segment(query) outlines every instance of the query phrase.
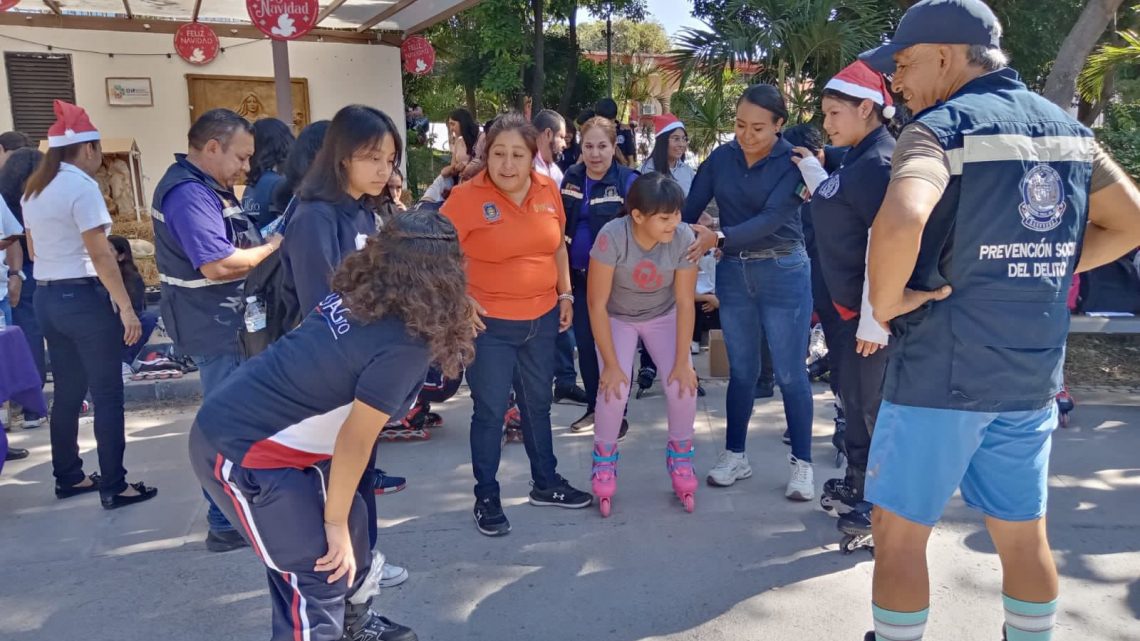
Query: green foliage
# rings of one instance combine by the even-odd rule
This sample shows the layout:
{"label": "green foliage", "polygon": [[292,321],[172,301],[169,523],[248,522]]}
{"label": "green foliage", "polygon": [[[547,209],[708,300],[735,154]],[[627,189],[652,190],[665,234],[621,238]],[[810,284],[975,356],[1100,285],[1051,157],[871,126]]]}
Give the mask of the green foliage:
{"label": "green foliage", "polygon": [[1105,114],[1105,126],[1095,132],[1099,141],[1110,155],[1136,180],[1140,181],[1140,102],[1127,104],[1113,104],[1108,107]]}
{"label": "green foliage", "polygon": [[1078,79],[1078,88],[1083,98],[1091,103],[1101,99],[1106,81],[1115,74],[1118,68],[1127,65],[1135,65],[1140,64],[1140,37],[1136,32],[1122,31],[1117,34],[1123,41],[1123,46],[1108,44],[1103,45],[1090,56],[1083,71]]}
{"label": "green foliage", "polygon": [[[548,108],[556,108],[560,101],[568,79],[571,56],[568,35],[548,32],[546,41],[545,66],[546,78],[543,101]],[[607,75],[605,65],[580,58],[574,90],[566,116],[575,117],[581,110],[592,106],[597,99],[605,95],[607,90]]]}
{"label": "green foliage", "polygon": [[[612,50],[615,54],[666,53],[672,48],[667,32],[661,23],[653,20],[647,21],[635,21],[627,19],[612,21],[613,35]],[[578,25],[579,47],[584,51],[606,52],[606,21],[595,21]]]}
{"label": "green foliage", "polygon": [[410,147],[407,151],[407,168],[406,185],[414,200],[418,200],[425,190],[429,187],[441,170],[448,162],[448,154],[426,147]]}
{"label": "green foliage", "polygon": [[690,140],[689,147],[700,156],[707,154],[719,141],[719,136],[733,130],[735,104],[746,83],[729,70],[724,70],[719,80],[713,81],[703,77],[695,78],[670,97],[670,111],[685,123],[685,128]]}
{"label": "green foliage", "polygon": [[1027,85],[1036,90],[1042,89],[1062,43],[1079,16],[1087,0],[992,0],[988,2],[1005,28],[1002,46],[1010,55],[1011,66],[1018,71]]}

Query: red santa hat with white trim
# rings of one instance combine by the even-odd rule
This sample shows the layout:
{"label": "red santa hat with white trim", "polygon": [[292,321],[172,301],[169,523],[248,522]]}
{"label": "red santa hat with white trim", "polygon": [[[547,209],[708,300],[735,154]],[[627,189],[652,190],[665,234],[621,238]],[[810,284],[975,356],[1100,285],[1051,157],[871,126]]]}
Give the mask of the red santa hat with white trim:
{"label": "red santa hat with white trim", "polygon": [[677,129],[684,129],[684,125],[675,115],[669,114],[664,114],[654,117],[655,136],[660,136]]}
{"label": "red santa hat with white trim", "polygon": [[54,110],[57,119],[48,131],[49,148],[62,147],[84,142],[100,140],[100,134],[90,120],[85,110],[75,105],[56,99],[54,103]]}
{"label": "red santa hat with white trim", "polygon": [[868,99],[883,108],[883,116],[888,119],[893,118],[896,112],[891,95],[887,87],[884,77],[864,62],[860,60],[849,65],[840,72],[825,85],[825,90],[830,89],[857,99]]}

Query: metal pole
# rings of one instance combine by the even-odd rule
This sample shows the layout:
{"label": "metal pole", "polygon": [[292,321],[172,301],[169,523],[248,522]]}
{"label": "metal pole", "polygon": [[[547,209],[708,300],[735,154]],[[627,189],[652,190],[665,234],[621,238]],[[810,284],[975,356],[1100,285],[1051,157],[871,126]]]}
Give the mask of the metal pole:
{"label": "metal pole", "polygon": [[293,117],[293,106],[287,40],[271,40],[274,71],[276,101],[277,109],[277,118],[285,123],[292,130],[294,126]]}
{"label": "metal pole", "polygon": [[607,14],[606,29],[607,57],[608,79],[608,97],[613,98],[613,72],[612,49],[612,2],[610,10]]}

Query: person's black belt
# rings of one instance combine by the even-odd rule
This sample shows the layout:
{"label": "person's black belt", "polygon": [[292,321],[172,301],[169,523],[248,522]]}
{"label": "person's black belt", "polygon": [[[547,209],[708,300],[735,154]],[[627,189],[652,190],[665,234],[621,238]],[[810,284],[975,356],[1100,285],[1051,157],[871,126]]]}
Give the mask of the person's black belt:
{"label": "person's black belt", "polygon": [[747,250],[725,255],[731,258],[735,258],[741,260],[750,260],[773,259],[789,256],[804,251],[804,246],[796,244],[794,245],[757,250]]}
{"label": "person's black belt", "polygon": [[94,286],[100,284],[100,280],[96,277],[85,277],[83,278],[77,278],[50,280],[37,280],[37,286],[42,287],[65,286]]}

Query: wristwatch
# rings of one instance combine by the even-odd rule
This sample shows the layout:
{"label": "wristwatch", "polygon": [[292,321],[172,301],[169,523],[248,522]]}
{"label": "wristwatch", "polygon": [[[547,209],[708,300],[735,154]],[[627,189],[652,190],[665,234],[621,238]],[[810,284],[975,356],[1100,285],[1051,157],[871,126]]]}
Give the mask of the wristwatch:
{"label": "wristwatch", "polygon": [[715,232],[717,237],[716,248],[719,249],[723,249],[726,239],[724,233],[720,231]]}

